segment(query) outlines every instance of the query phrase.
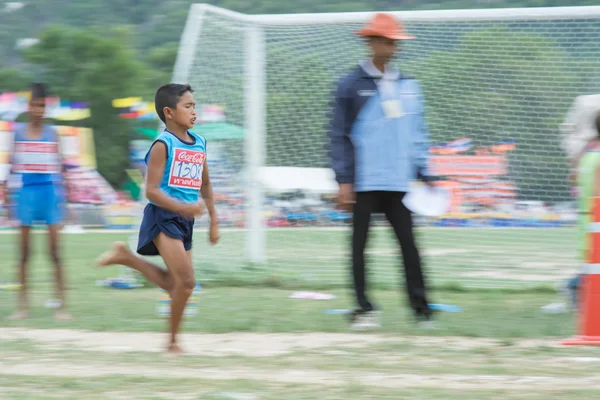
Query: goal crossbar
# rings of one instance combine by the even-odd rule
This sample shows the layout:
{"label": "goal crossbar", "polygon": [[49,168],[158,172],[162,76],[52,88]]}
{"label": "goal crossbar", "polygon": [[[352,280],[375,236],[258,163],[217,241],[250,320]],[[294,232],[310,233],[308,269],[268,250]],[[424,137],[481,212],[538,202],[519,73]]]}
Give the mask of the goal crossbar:
{"label": "goal crossbar", "polygon": [[[476,21],[482,22],[489,21],[547,20],[594,19],[600,17],[600,6],[574,6],[568,7],[509,8],[497,9],[438,10],[414,11],[398,11],[389,13],[407,22],[418,22],[422,23],[431,22]],[[318,13],[282,14],[249,15],[225,9],[209,4],[192,4],[189,15],[199,15],[207,11],[243,22],[270,26],[332,24],[347,23],[368,20],[377,12]]]}

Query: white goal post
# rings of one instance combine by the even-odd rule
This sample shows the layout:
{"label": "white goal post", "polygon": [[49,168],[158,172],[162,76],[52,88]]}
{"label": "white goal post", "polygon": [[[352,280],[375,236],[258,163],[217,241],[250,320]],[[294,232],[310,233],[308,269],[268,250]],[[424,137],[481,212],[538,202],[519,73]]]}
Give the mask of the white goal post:
{"label": "white goal post", "polygon": [[[352,33],[376,13],[372,12],[317,14],[247,15],[205,4],[192,4],[180,42],[172,82],[192,84],[198,104],[223,104],[229,121],[244,128],[244,143],[229,142],[218,147],[243,172],[245,222],[234,243],[210,259],[214,270],[226,264],[278,265],[281,258],[281,275],[338,283],[345,275],[346,251],[344,234],[338,234],[331,242],[298,234],[285,240],[283,230],[266,228],[273,199],[266,200],[267,188],[260,172],[263,167],[297,167],[326,168],[327,120],[329,94],[338,78],[367,54],[361,42]],[[465,171],[461,185],[473,178],[472,185],[490,184],[515,187],[517,201],[529,204],[544,202],[547,207],[569,201],[569,188],[566,179],[568,164],[561,148],[558,128],[575,96],[600,92],[600,6],[574,7],[393,12],[418,39],[402,45],[398,66],[421,80],[425,92],[428,121],[432,143],[439,144],[467,137],[471,152],[462,154],[466,163],[473,163],[473,148],[500,149],[503,173],[490,172],[490,182]],[[556,228],[553,234],[524,225],[502,230],[487,226],[478,228],[425,227],[426,243],[438,245],[447,238],[454,243],[425,251],[432,267],[445,271],[443,282],[455,282],[469,286],[513,286],[545,284],[576,270],[577,264],[576,243],[564,241],[563,232],[573,233],[573,227]],[[389,268],[382,275],[384,281],[396,271],[395,247],[388,237],[374,245],[388,249],[372,256]],[[487,212],[466,217],[481,224],[495,208],[484,205]],[[465,188],[462,195],[472,198],[487,196],[482,190]],[[523,247],[524,243],[533,246],[539,239],[551,244],[539,250]],[[333,226],[312,227],[313,232],[336,232]],[[306,274],[292,271],[314,263]],[[537,219],[556,220],[556,212]],[[539,263],[550,265],[543,271],[536,270]],[[209,138],[208,149],[210,165],[211,142]],[[268,248],[281,245],[280,252]],[[489,257],[486,262],[472,259]]]}

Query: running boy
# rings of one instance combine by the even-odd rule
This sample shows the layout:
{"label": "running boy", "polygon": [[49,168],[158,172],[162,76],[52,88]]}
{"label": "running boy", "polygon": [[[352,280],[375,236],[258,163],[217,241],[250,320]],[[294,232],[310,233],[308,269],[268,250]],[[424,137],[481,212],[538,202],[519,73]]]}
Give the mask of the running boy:
{"label": "running boy", "polygon": [[[15,131],[10,173],[20,175],[22,183],[17,203],[16,211],[20,226],[20,251],[19,274],[20,287],[18,299],[18,309],[11,319],[23,319],[28,317],[29,310],[28,297],[28,261],[30,253],[30,227],[37,222],[44,222],[48,227],[50,254],[55,270],[56,293],[59,304],[55,314],[56,320],[70,320],[70,316],[65,310],[65,288],[64,275],[59,252],[59,233],[64,212],[64,198],[62,184],[62,164],[58,136],[56,130],[43,122],[45,111],[47,92],[46,84],[36,83],[31,86],[31,93],[28,112],[30,122],[18,125]],[[5,185],[5,199],[9,200],[7,184]]]}
{"label": "running boy", "polygon": [[[194,217],[203,214],[206,208],[210,216],[209,240],[212,245],[219,241],[218,221],[216,215],[212,190],[206,158],[206,139],[189,131],[193,126],[196,119],[195,104],[190,85],[168,84],[158,89],[155,99],[156,112],[166,126],[165,131],[155,140],[146,156],[147,171],[146,182],[146,196],[148,201],[140,228],[137,253],[144,256],[161,255],[167,267],[167,271],[131,253],[125,243],[118,242],[97,261],[100,266],[123,265],[138,271],[155,284],[170,294],[171,300],[169,353],[183,353],[176,339],[186,303],[196,286],[191,254]],[[199,190],[206,205],[199,203]]]}

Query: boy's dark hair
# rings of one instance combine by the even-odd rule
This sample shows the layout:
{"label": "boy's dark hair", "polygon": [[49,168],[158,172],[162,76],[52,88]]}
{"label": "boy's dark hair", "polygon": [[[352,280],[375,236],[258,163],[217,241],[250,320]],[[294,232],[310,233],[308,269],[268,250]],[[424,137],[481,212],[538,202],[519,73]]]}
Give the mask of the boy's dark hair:
{"label": "boy's dark hair", "polygon": [[595,119],[595,127],[597,131],[597,136],[600,137],[600,112],[598,112]]}
{"label": "boy's dark hair", "polygon": [[34,99],[44,99],[48,97],[48,89],[46,84],[42,83],[32,83],[30,88],[31,92],[31,98]]}
{"label": "boy's dark hair", "polygon": [[164,106],[175,109],[180,98],[187,92],[193,93],[192,87],[188,84],[175,84],[172,83],[161,86],[157,91],[155,97],[155,109],[159,117],[163,123],[166,123],[164,112]]}

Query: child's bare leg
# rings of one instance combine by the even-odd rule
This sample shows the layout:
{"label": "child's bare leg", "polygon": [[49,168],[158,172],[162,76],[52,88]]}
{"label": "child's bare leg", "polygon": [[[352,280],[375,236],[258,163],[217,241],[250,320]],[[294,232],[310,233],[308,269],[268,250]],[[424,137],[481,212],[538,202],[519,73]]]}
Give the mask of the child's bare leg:
{"label": "child's bare leg", "polygon": [[23,319],[28,317],[28,286],[27,277],[28,279],[27,271],[28,261],[30,250],[30,226],[21,226],[20,231],[20,250],[19,273],[19,281],[20,285],[19,289],[17,310],[10,318],[15,320],[18,319]]}
{"label": "child's bare leg", "polygon": [[173,280],[169,271],[159,267],[133,254],[129,249],[126,243],[120,242],[115,242],[112,246],[111,250],[103,254],[97,261],[98,266],[121,265],[126,266],[139,272],[156,285],[170,294],[173,287]]}
{"label": "child's bare leg", "polygon": [[170,272],[173,279],[173,287],[171,293],[170,337],[170,343],[168,349],[169,353],[181,353],[182,351],[178,345],[176,338],[187,301],[195,289],[196,283],[192,264],[190,254],[186,254],[182,241],[177,239],[171,238],[161,232],[154,240],[157,247]]}
{"label": "child's bare leg", "polygon": [[59,320],[70,320],[71,316],[66,311],[66,289],[63,266],[61,262],[59,248],[59,239],[60,225],[49,225],[48,228],[49,241],[50,255],[55,268],[55,276],[56,294],[57,298],[60,302],[60,306],[56,311],[55,317]]}

